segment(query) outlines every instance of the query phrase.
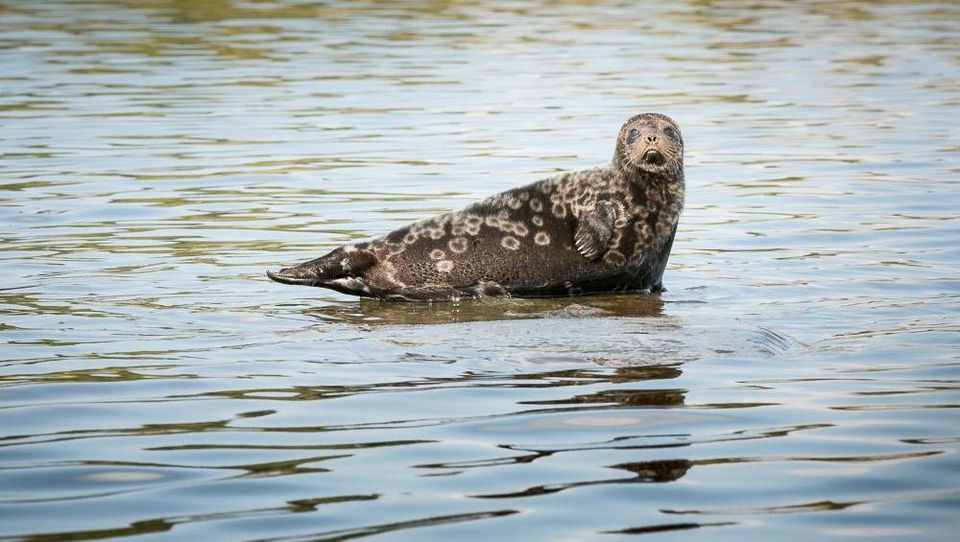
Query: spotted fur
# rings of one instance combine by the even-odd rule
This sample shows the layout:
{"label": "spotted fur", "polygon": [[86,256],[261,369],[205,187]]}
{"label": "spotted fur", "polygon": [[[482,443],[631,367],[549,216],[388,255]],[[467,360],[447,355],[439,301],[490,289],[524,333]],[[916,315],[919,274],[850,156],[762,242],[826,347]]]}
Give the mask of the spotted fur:
{"label": "spotted fur", "polygon": [[590,169],[563,173],[489,197],[463,209],[402,227],[375,240],[339,248],[324,256],[268,275],[279,282],[325,287],[349,294],[394,299],[436,299],[467,296],[515,295],[527,297],[622,291],[661,291],[664,270],[672,245],[684,200],[683,143],[677,123],[663,115],[648,112],[629,119],[620,130],[613,159],[609,164]]}

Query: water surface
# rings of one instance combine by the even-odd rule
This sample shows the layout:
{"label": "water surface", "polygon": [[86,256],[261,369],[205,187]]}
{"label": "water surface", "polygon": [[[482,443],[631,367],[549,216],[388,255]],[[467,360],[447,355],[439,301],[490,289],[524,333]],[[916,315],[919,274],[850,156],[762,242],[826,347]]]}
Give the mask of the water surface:
{"label": "water surface", "polygon": [[[284,2],[8,1],[0,9],[0,255],[4,278],[0,285],[0,540],[98,539],[116,537],[269,540],[418,539],[613,540],[641,535],[684,540],[859,539],[953,540],[960,515],[960,334],[960,221],[957,216],[960,139],[960,8],[951,2],[578,2],[544,3],[351,2],[345,6]],[[688,201],[660,297],[619,296],[410,305],[354,299],[331,292],[273,284],[262,273],[546,175],[607,161],[621,121],[643,110],[668,113],[681,124],[687,145]]]}

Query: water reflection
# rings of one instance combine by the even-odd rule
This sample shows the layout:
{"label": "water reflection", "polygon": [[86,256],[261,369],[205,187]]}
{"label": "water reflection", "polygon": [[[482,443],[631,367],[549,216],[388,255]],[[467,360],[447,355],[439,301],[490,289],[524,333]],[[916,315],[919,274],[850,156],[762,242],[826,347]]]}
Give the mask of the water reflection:
{"label": "water reflection", "polygon": [[[510,374],[471,372],[449,377],[428,377],[402,381],[389,381],[373,384],[342,386],[329,385],[320,387],[300,386],[289,388],[234,389],[173,397],[179,399],[219,398],[280,401],[310,401],[345,398],[371,393],[460,388],[560,388],[609,383],[618,385],[627,383],[676,378],[682,374],[679,367],[660,365],[626,366],[614,368],[610,371],[591,368],[579,364],[577,368],[533,372],[529,371]],[[561,400],[527,401],[519,404],[543,404],[574,405],[601,403],[611,406],[633,407],[637,406],[678,405],[683,404],[683,390],[627,390],[617,389]]]}
{"label": "water reflection", "polygon": [[521,404],[588,404],[615,405],[633,407],[676,406],[684,404],[684,390],[628,390],[618,389],[616,390],[605,390],[589,394],[578,395],[565,399],[557,399],[521,402]]}
{"label": "water reflection", "polygon": [[676,481],[686,474],[693,464],[686,460],[658,460],[654,461],[637,462],[612,465],[608,468],[624,470],[630,472],[632,476],[624,478],[616,478],[555,484],[547,486],[534,486],[519,491],[507,493],[474,495],[475,498],[487,498],[494,499],[539,496],[571,489],[595,485],[608,484],[635,483],[660,483]]}
{"label": "water reflection", "polygon": [[366,299],[308,309],[305,314],[323,321],[373,325],[415,325],[498,320],[602,317],[607,316],[642,318],[657,318],[663,316],[664,301],[660,297],[652,295],[623,295],[619,296],[586,296],[574,298],[544,299],[515,299],[465,300],[457,302],[405,303],[388,302]]}

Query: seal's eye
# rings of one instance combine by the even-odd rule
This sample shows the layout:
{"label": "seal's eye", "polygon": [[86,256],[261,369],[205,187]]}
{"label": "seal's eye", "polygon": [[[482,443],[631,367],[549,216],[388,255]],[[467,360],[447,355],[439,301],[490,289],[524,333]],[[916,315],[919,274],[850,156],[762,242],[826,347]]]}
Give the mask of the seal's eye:
{"label": "seal's eye", "polygon": [[626,143],[631,144],[638,138],[640,134],[640,130],[636,128],[632,128],[628,133]]}
{"label": "seal's eye", "polygon": [[671,127],[667,126],[663,131],[665,135],[674,140],[679,140],[678,135],[676,131]]}

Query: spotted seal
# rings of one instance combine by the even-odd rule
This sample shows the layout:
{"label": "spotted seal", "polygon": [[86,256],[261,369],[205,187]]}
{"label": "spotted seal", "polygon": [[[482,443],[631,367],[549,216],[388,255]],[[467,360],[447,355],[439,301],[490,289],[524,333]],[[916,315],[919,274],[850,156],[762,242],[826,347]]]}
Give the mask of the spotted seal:
{"label": "spotted seal", "polygon": [[679,127],[669,116],[646,112],[628,119],[620,130],[612,162],[590,169],[563,173],[489,197],[462,209],[402,227],[374,240],[340,247],[322,257],[266,275],[280,283],[323,287],[348,294],[389,299],[443,299],[505,295],[523,297],[561,296],[594,293],[662,290],[662,277],[672,246],[684,200],[683,141]]}

